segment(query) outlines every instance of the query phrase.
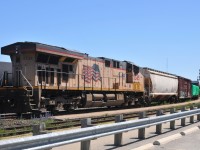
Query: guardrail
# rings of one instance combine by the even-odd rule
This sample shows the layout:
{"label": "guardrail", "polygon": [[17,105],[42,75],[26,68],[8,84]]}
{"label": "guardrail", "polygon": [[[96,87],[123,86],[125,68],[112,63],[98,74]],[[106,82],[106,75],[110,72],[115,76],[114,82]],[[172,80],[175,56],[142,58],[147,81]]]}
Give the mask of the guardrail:
{"label": "guardrail", "polygon": [[88,127],[86,128],[78,129],[67,131],[50,133],[31,137],[21,138],[9,140],[4,140],[0,141],[0,150],[14,150],[21,149],[38,150],[49,149],[60,146],[77,142],[81,142],[81,150],[90,150],[90,140],[110,135],[115,135],[114,144],[117,146],[121,145],[122,141],[122,133],[127,131],[139,129],[138,138],[143,139],[145,138],[145,128],[156,125],[156,133],[162,133],[162,123],[170,122],[170,128],[173,129],[175,128],[175,120],[181,119],[181,125],[185,127],[185,119],[190,116],[190,122],[193,123],[194,121],[194,115],[197,115],[197,120],[200,121],[200,106],[198,109],[194,109],[192,106],[190,111],[186,111],[185,106],[182,110],[182,112],[176,113],[174,108],[171,110],[171,114],[163,115],[162,111],[157,111],[157,116],[155,117],[146,118],[145,111],[141,113],[139,118],[142,118],[138,120],[124,121],[122,115],[117,116],[115,121],[119,123],[105,125],[95,126],[91,125],[91,118],[82,120],[82,127]]}

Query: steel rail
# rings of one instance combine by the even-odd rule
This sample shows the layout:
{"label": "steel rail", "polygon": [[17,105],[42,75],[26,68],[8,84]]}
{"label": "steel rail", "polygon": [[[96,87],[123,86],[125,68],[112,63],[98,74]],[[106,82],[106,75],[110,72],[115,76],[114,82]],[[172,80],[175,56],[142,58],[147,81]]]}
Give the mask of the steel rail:
{"label": "steel rail", "polygon": [[106,125],[103,125],[85,128],[72,130],[68,131],[58,132],[41,135],[30,137],[22,138],[7,140],[0,141],[0,149],[3,150],[12,150],[23,149],[36,150],[49,149],[55,147],[73,143],[90,140],[110,135],[126,132],[132,130],[134,130],[148,127],[180,119],[200,114],[200,109],[197,109],[193,110],[166,115],[147,118],[143,119],[127,121],[123,122]]}

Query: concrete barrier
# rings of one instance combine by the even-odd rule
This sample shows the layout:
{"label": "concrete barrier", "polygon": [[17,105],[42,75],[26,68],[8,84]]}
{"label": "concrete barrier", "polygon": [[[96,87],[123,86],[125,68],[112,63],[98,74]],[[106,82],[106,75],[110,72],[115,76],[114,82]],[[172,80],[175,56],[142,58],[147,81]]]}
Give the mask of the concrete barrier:
{"label": "concrete barrier", "polygon": [[153,142],[153,145],[160,145],[165,144],[177,139],[181,138],[183,136],[179,133],[177,134],[173,134],[175,135],[170,136],[157,140]]}
{"label": "concrete barrier", "polygon": [[199,131],[199,127],[195,127],[181,132],[179,133],[183,136],[190,134],[194,132]]}

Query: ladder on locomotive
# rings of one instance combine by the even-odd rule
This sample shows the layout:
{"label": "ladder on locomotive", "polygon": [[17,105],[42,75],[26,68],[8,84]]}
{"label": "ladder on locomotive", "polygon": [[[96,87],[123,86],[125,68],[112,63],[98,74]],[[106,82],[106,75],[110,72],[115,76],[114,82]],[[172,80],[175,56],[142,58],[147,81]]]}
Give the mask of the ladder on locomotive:
{"label": "ladder on locomotive", "polygon": [[[37,104],[35,100],[34,101],[34,97],[33,86],[31,84],[22,72],[22,70],[17,70],[19,71],[16,71],[17,76],[16,77],[16,81],[17,79],[16,84],[17,82],[18,86],[22,85],[23,87],[23,88],[26,92],[26,97],[28,98],[29,102],[29,104],[31,111],[39,111],[38,105]],[[22,80],[22,84],[21,83]]]}

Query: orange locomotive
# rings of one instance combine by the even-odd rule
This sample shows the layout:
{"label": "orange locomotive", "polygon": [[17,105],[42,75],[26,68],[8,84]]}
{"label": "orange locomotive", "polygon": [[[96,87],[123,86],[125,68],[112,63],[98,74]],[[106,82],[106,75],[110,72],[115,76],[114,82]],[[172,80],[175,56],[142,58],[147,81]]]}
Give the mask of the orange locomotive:
{"label": "orange locomotive", "polygon": [[[103,107],[135,105],[137,103],[144,103],[144,77],[141,73],[141,68],[131,62],[115,60],[103,57],[91,57],[87,54],[59,47],[33,42],[18,42],[1,48],[1,53],[10,56],[12,63],[12,78],[8,78],[11,74],[5,72],[2,79],[0,91],[0,113],[14,112],[18,113],[29,112],[55,111],[64,110],[70,110],[78,108],[99,107]],[[12,79],[12,85],[8,84],[8,79]]]}

